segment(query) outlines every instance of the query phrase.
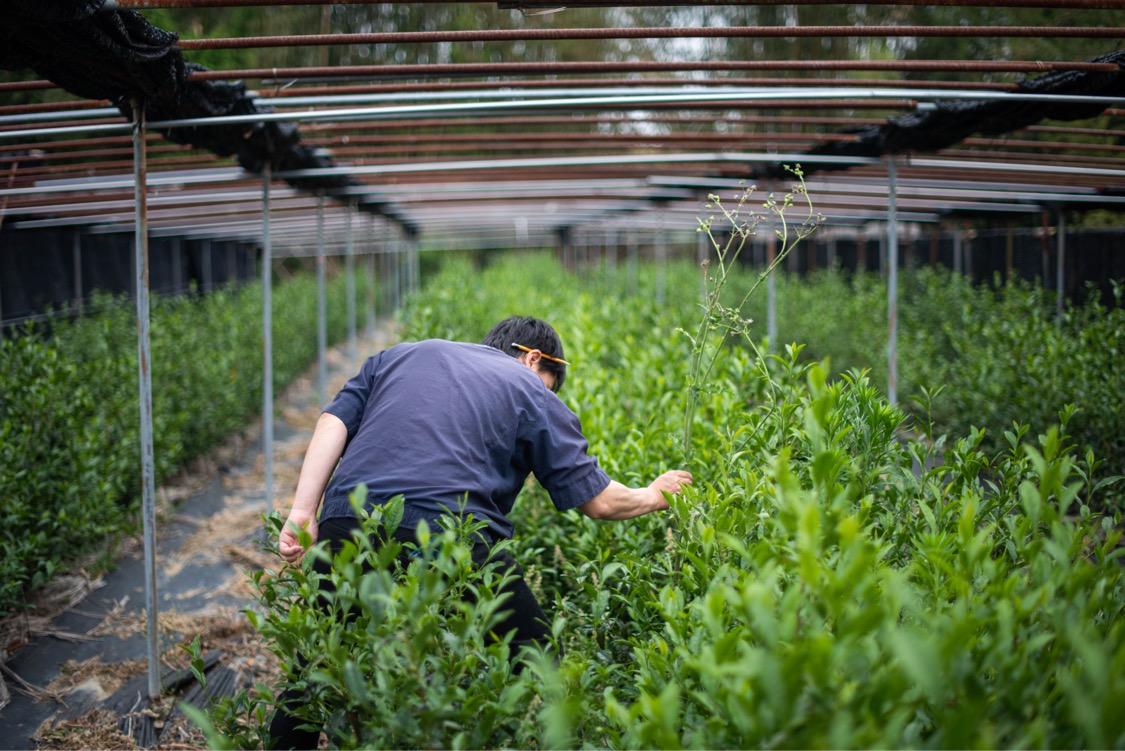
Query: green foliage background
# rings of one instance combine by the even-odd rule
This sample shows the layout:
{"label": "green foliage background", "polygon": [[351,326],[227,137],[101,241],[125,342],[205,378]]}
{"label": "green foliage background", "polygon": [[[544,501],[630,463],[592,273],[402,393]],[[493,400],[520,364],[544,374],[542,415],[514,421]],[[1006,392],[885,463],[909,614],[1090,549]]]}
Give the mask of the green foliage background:
{"label": "green foliage background", "polygon": [[[106,536],[136,528],[140,489],[138,379],[135,305],[129,299],[101,296],[81,320],[52,320],[50,333],[28,327],[20,336],[0,338],[0,485],[0,615],[22,606],[27,593],[45,583],[62,565],[104,545]],[[155,474],[158,483],[260,415],[262,403],[262,292],[260,284],[214,291],[205,296],[155,297],[151,300],[151,353]],[[299,276],[275,287],[273,299],[274,323],[274,343],[274,387],[279,390],[305,369],[316,354],[316,286],[312,276]],[[334,342],[347,332],[343,274],[331,279],[328,297],[328,333]]]}
{"label": "green foliage background", "polygon": [[[327,726],[338,747],[899,748],[1125,746],[1125,720],[1117,710],[1125,698],[1125,587],[1119,513],[1098,514],[1117,479],[1097,476],[1096,460],[1080,451],[1070,429],[1077,416],[1060,404],[1050,425],[1002,427],[998,450],[985,446],[986,431],[942,434],[888,404],[867,376],[854,371],[833,376],[796,345],[762,361],[732,344],[721,358],[695,418],[694,487],[667,512],[614,525],[556,512],[535,485],[525,491],[514,515],[518,537],[509,545],[554,622],[561,660],[531,657],[520,673],[509,671],[506,646],[485,638],[498,610],[487,594],[496,582],[464,566],[463,528],[436,531],[429,566],[393,567],[383,552],[351,550],[337,563],[335,607],[329,615],[307,605],[316,583],[305,568],[257,573],[261,597],[252,617],[305,693],[304,716]],[[573,366],[563,398],[580,414],[593,452],[614,478],[637,485],[678,463],[687,343],[677,331],[696,314],[698,270],[672,274],[667,305],[656,310],[652,269],[643,267],[635,282],[624,275],[571,276],[546,257],[524,257],[491,263],[483,272],[451,262],[411,304],[404,336],[479,340],[495,320],[518,311],[555,322]],[[214,746],[260,744],[275,687],[260,685],[198,717]],[[460,602],[459,591],[480,587],[476,606]],[[364,577],[356,561],[367,554],[377,572]],[[1118,313],[1082,313],[1105,327]],[[350,606],[363,610],[359,620],[340,617]],[[297,665],[297,654],[313,656],[308,671]]]}

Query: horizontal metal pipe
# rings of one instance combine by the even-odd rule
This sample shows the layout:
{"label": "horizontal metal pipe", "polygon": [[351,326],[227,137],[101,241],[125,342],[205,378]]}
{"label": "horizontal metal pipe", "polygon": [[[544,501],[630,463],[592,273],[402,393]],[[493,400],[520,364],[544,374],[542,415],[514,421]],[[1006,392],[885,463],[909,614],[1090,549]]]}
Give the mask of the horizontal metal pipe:
{"label": "horizontal metal pipe", "polygon": [[765,38],[885,38],[966,37],[1015,38],[1037,37],[1050,38],[1125,38],[1125,27],[1119,26],[925,26],[921,25],[879,26],[809,26],[677,27],[502,29],[480,29],[476,30],[259,36],[224,38],[181,39],[177,45],[184,50],[247,49],[287,47],[389,44],[458,43],[525,41],[655,39],[703,38],[710,39]]}
{"label": "horizontal metal pipe", "polygon": [[[590,143],[603,143],[612,145],[665,143],[684,144],[701,144],[728,143],[751,140],[804,141],[814,140],[852,142],[859,138],[854,134],[812,133],[774,133],[747,131],[718,134],[714,133],[697,133],[683,134],[669,133],[637,134],[570,132],[505,133],[499,143],[497,133],[404,135],[349,136],[346,142],[350,146],[381,145],[396,146],[418,144],[465,144],[475,146],[481,144],[493,145],[502,149],[515,142],[534,144],[548,142],[579,144]],[[1065,144],[1080,149],[1081,145]],[[334,139],[330,143],[340,143]]]}
{"label": "horizontal metal pipe", "polygon": [[795,60],[587,62],[538,62],[326,66],[295,68],[266,68],[219,71],[195,71],[188,76],[193,80],[342,78],[355,76],[370,77],[404,76],[413,77],[454,76],[489,76],[515,74],[604,73],[629,73],[685,71],[731,71],[762,70],[932,72],[1039,73],[1056,71],[1117,72],[1121,67],[1113,63],[1054,61],[957,61],[935,60],[823,60],[801,59]]}
{"label": "horizontal metal pipe", "polygon": [[[504,102],[477,102],[334,109],[292,112],[276,112],[152,122],[149,126],[155,130],[178,127],[286,121],[347,120],[370,118],[444,114],[479,115],[514,110],[564,108],[569,109],[592,106],[629,106],[635,108],[663,104],[683,107],[706,103],[733,101],[753,102],[760,106],[789,106],[782,102],[812,100],[817,107],[826,107],[828,102],[848,98],[881,99],[885,98],[942,99],[1014,101],[1037,101],[1061,103],[1097,103],[1107,107],[1124,102],[1119,98],[1072,96],[1027,93],[935,92],[922,89],[852,91],[840,89],[810,89],[801,90],[744,92],[735,97],[727,93],[706,93],[603,97],[586,97]],[[121,132],[131,125],[123,122],[99,128],[94,126],[49,128],[0,132],[0,140],[6,137],[88,132]]]}
{"label": "horizontal metal pipe", "polygon": [[[269,102],[307,96],[311,97],[397,93],[461,91],[468,95],[481,89],[481,83],[473,81],[442,81],[438,82],[316,86],[299,86],[273,90],[265,89],[256,93],[261,100]],[[903,85],[901,80],[847,78],[843,79],[763,77],[721,77],[704,79],[691,79],[690,87],[736,86],[741,87],[816,86],[890,87]],[[681,78],[648,78],[602,78],[527,80],[515,84],[505,83],[503,88],[511,93],[542,88],[573,90],[583,88],[684,87],[686,81]],[[998,91],[1019,91],[1019,84],[953,81],[926,81],[929,88]]]}
{"label": "horizontal metal pipe", "polygon": [[[106,0],[103,9],[190,8],[246,7],[349,4],[354,5],[392,5],[381,0],[347,0],[346,4],[334,0]],[[1018,7],[1092,9],[1114,9],[1125,8],[1125,0],[867,0],[866,4],[877,5],[984,7]],[[681,2],[654,2],[643,0],[620,0],[604,2],[550,0],[544,3],[531,0],[518,0],[514,2],[498,2],[498,7],[502,9],[525,10],[588,7],[660,7],[686,4]],[[706,6],[777,5],[811,5],[824,4],[824,0],[693,0],[692,5]],[[414,0],[415,4],[442,4],[447,0]]]}
{"label": "horizontal metal pipe", "polygon": [[61,113],[73,110],[83,110],[88,112],[93,108],[99,108],[108,106],[108,102],[104,100],[71,100],[73,101],[53,102],[0,106],[0,115],[5,116],[44,113]]}

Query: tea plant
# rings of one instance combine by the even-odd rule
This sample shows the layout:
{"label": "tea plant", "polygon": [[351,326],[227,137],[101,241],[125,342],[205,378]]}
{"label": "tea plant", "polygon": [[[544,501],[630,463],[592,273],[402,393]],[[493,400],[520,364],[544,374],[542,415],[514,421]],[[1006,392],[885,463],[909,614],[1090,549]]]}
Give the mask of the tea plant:
{"label": "tea plant", "polygon": [[[999,449],[990,448],[981,429],[947,434],[936,420],[915,420],[883,399],[877,382],[862,369],[833,374],[798,344],[761,359],[747,346],[726,346],[708,374],[715,388],[700,390],[693,460],[696,484],[665,513],[610,525],[554,510],[541,489],[529,484],[512,516],[518,532],[510,547],[548,614],[564,656],[557,662],[533,660],[517,676],[506,670],[498,643],[461,652],[456,631],[450,644],[426,644],[446,676],[465,676],[466,664],[485,675],[475,704],[471,685],[452,687],[436,672],[434,692],[398,677],[398,661],[366,661],[378,649],[332,618],[314,618],[300,602],[291,626],[275,602],[262,604],[272,639],[306,649],[347,639],[365,662],[352,683],[361,705],[346,691],[340,654],[313,690],[317,720],[357,715],[330,731],[339,747],[384,743],[572,748],[896,747],[1125,746],[1125,720],[1116,709],[1125,697],[1125,607],[1120,514],[1100,511],[1113,484],[1092,478],[1099,459],[1073,437],[1078,412],[1060,407],[1055,424],[1039,430],[1010,425]],[[418,316],[404,322],[407,339],[438,335],[477,342],[497,318],[520,312],[547,318],[557,325],[573,365],[563,397],[581,416],[591,451],[614,477],[636,484],[682,455],[682,388],[689,374],[682,341],[674,334],[698,309],[698,277],[688,272],[660,311],[647,304],[656,279],[649,268],[638,269],[636,296],[623,293],[630,282],[607,275],[596,294],[545,256],[496,261],[465,284],[460,262],[440,273],[413,304]],[[396,598],[439,575],[409,567],[384,586],[385,623],[366,623],[386,645],[411,639]],[[280,686],[250,689],[237,712],[217,712],[216,729],[254,728]],[[932,387],[921,397],[917,415],[937,415],[946,392]],[[472,714],[484,716],[491,735],[471,734]],[[553,280],[530,301],[521,291],[544,277]],[[726,283],[747,290],[754,281],[735,269]],[[781,276],[782,296],[793,281]]]}
{"label": "tea plant", "polygon": [[[133,304],[128,299],[97,296],[82,320],[52,322],[50,332],[28,327],[17,336],[0,339],[0,485],[0,615],[23,606],[26,594],[46,582],[75,556],[100,548],[106,535],[132,530],[140,493],[136,323]],[[202,297],[152,298],[151,354],[155,475],[158,483],[244,426],[260,411],[262,387],[261,292],[257,284],[241,288],[219,290]],[[315,356],[316,289],[308,276],[276,286],[274,387],[278,390],[300,373]],[[340,275],[330,287],[328,329],[333,341],[342,337],[347,325]]]}
{"label": "tea plant", "polygon": [[[549,668],[541,653],[531,653],[527,663],[513,663],[507,635],[495,633],[505,601],[496,595],[506,579],[494,566],[474,567],[471,552],[474,535],[485,524],[469,520],[431,531],[424,523],[417,531],[418,543],[403,544],[392,538],[402,514],[402,496],[369,514],[362,508],[363,488],[353,493],[353,504],[362,521],[362,533],[331,558],[322,544],[312,548],[299,565],[273,572],[257,571],[253,576],[259,608],[247,611],[251,622],[267,640],[283,666],[285,685],[299,691],[302,699],[293,709],[294,716],[326,730],[331,745],[342,748],[479,748],[513,744],[525,747],[538,741],[534,715],[525,711],[535,690],[532,676]],[[210,715],[193,715],[215,745],[246,747],[269,746],[264,720],[273,702],[265,686],[241,692],[213,708]],[[311,567],[317,557],[333,562],[330,575],[319,575]],[[270,518],[275,536],[284,520],[276,514]],[[196,641],[190,647],[197,658],[202,648]],[[371,539],[388,540],[375,548]]]}

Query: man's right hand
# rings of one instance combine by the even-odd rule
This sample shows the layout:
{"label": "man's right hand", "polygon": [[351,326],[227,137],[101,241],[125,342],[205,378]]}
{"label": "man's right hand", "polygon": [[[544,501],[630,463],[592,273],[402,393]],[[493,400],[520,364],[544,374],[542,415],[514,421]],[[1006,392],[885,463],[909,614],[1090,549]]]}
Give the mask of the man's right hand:
{"label": "man's right hand", "polygon": [[302,528],[311,536],[311,544],[315,544],[318,538],[318,525],[315,515],[301,509],[295,508],[291,512],[279,536],[279,553],[288,563],[296,563],[301,559],[306,551],[300,544],[299,535]]}

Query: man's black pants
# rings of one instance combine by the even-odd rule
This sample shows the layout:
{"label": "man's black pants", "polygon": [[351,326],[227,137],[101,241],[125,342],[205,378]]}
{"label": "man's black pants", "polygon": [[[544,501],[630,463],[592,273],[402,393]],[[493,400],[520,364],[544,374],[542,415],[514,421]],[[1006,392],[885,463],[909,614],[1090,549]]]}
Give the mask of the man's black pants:
{"label": "man's black pants", "polygon": [[[496,629],[496,633],[503,634],[515,630],[511,644],[513,656],[518,655],[521,646],[548,645],[550,635],[549,621],[523,576],[523,570],[506,550],[495,554],[483,541],[473,546],[472,555],[474,564],[479,567],[489,563],[499,563],[499,573],[509,573],[515,576],[500,592],[510,594],[503,607],[508,612]],[[288,708],[301,705],[302,693],[290,688],[281,694],[269,730],[276,749],[317,749],[320,731],[297,729],[304,722],[288,712]],[[319,541],[324,542],[333,557],[342,550],[344,543],[352,540],[361,523],[357,518],[333,518],[319,524]],[[414,529],[398,529],[393,536],[401,543],[415,542]],[[313,562],[313,570],[327,576],[331,568],[330,563],[318,558]],[[321,587],[331,586],[322,580]]]}

